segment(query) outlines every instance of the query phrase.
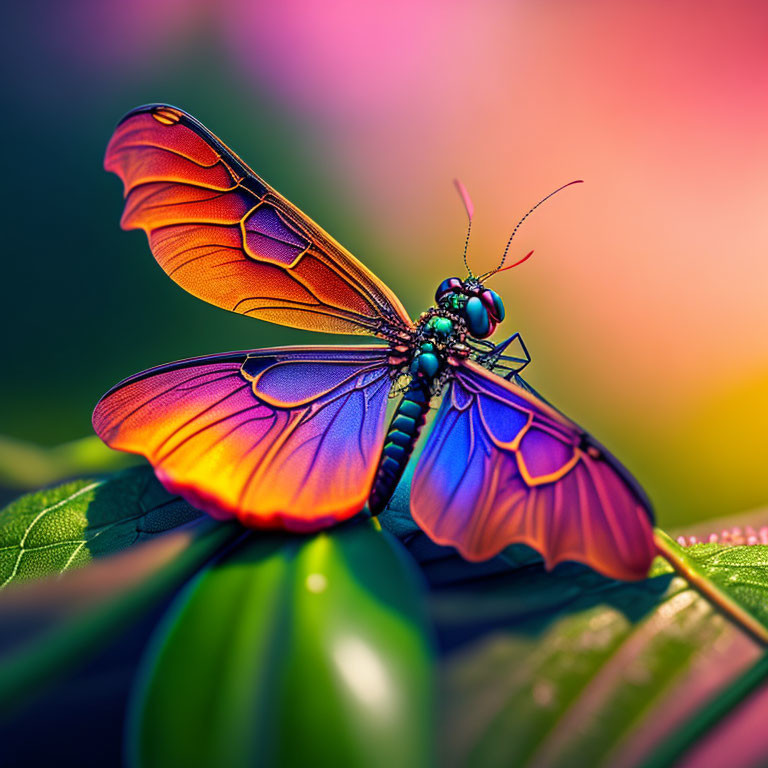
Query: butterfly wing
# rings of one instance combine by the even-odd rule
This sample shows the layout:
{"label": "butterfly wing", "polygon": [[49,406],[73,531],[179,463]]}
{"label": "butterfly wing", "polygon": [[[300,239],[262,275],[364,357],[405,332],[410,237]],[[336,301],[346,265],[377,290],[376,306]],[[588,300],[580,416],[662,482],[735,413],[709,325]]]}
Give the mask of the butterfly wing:
{"label": "butterfly wing", "polygon": [[97,433],[110,447],[143,455],[151,462],[165,487],[218,518],[238,517],[245,525],[303,531],[315,530],[353,516],[364,506],[373,478],[382,440],[390,380],[386,347],[299,347],[279,348],[202,357],[164,365],[130,377],[109,391],[96,406],[92,422]]}
{"label": "butterfly wing", "polygon": [[153,255],[169,276],[190,293],[218,306],[275,323],[324,332],[368,334],[389,338],[412,325],[407,313],[395,295],[362,264],[317,225],[248,168],[244,162],[194,118],[179,109],[164,105],[149,105],[130,111],[114,131],[106,152],[105,167],[123,180],[126,200],[121,225],[126,229],[142,228],[147,234]]}
{"label": "butterfly wing", "polygon": [[515,541],[528,544],[543,555],[548,568],[563,560],[581,561],[607,576],[628,580],[644,578],[655,553],[650,502],[625,468],[595,440],[574,423],[524,389],[497,376],[470,360],[460,365],[441,406],[414,475],[411,499],[412,515],[419,526],[438,543],[455,546],[468,560],[485,560]]}

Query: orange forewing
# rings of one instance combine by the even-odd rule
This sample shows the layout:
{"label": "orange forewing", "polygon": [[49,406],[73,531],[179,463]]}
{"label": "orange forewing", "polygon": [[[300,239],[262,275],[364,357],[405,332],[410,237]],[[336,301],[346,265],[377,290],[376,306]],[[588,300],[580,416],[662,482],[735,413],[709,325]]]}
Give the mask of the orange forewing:
{"label": "orange forewing", "polygon": [[391,383],[387,347],[333,347],[327,346],[266,349],[197,358],[164,365],[131,377],[112,388],[97,404],[93,417],[94,430],[110,447],[146,456],[165,487],[217,518],[237,517],[246,526],[304,531],[317,530],[351,517],[364,507],[374,475],[384,433],[384,420]]}
{"label": "orange forewing", "polygon": [[122,223],[125,229],[140,228],[146,231],[153,254],[169,276],[190,293],[223,308],[276,323],[322,332],[371,334],[390,339],[411,327],[411,320],[395,295],[371,272],[309,218],[251,171],[237,156],[194,118],[175,107],[150,105],[132,111],[119,124],[106,150],[105,167],[123,179],[126,199]]}

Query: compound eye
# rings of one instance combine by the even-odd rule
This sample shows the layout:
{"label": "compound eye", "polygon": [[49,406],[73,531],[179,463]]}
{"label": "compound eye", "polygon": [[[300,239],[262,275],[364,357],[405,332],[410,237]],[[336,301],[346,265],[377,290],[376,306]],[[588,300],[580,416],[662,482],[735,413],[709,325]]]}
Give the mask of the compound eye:
{"label": "compound eye", "polygon": [[436,291],[435,298],[438,301],[446,294],[454,292],[460,292],[463,286],[462,282],[459,278],[453,277],[441,282]]}
{"label": "compound eye", "polygon": [[505,311],[501,297],[494,291],[490,289],[484,289],[480,297],[484,305],[487,309],[491,317],[498,323],[504,319]]}
{"label": "compound eye", "polygon": [[484,338],[490,334],[491,326],[488,310],[480,298],[476,296],[471,296],[467,302],[464,309],[465,318],[467,322],[467,326],[471,335],[477,338]]}

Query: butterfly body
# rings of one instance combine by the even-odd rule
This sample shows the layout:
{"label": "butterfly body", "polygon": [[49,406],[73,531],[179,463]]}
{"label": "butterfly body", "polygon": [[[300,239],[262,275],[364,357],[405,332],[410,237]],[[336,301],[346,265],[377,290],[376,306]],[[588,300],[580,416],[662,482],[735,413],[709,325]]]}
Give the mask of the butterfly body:
{"label": "butterfly body", "polygon": [[[498,345],[488,340],[504,317],[503,301],[483,284],[494,273],[443,280],[435,295],[435,304],[413,322],[393,292],[328,234],[257,175],[220,140],[186,112],[166,105],[148,105],[131,111],[117,127],[107,149],[105,167],[122,178],[126,197],[122,227],[144,229],[158,264],[187,291],[218,306],[263,320],[326,333],[366,334],[384,341],[385,345],[285,347],[221,354],[170,363],[130,377],[106,392],[93,413],[94,429],[110,447],[145,455],[166,487],[217,518],[235,517],[249,527],[315,531],[351,517],[367,507],[375,514],[385,507],[411,457],[432,402],[442,399],[415,470],[410,493],[412,518],[436,542],[453,546],[470,561],[490,558],[514,541],[537,548],[549,567],[563,560],[581,561],[612,577],[643,578],[654,555],[651,503],[625,468],[585,431],[539,397],[518,375],[531,359],[518,333]],[[392,420],[386,424],[387,403],[400,395]]]}
{"label": "butterfly body", "polygon": [[469,355],[469,347],[465,344],[466,326],[461,316],[447,308],[431,307],[419,319],[407,344],[399,344],[392,350],[391,359],[395,381],[402,379],[406,382],[397,388],[403,393],[387,431],[368,505],[371,512],[377,514],[384,509],[405,469],[418,439],[432,400],[438,394],[449,378],[451,369]]}
{"label": "butterfly body", "polygon": [[485,288],[476,280],[462,280],[453,276],[441,282],[435,294],[436,305],[423,313],[416,324],[409,343],[396,345],[391,359],[396,370],[400,370],[407,382],[402,390],[402,399],[395,412],[386,435],[378,468],[368,505],[371,512],[377,514],[384,509],[405,469],[421,432],[431,402],[448,384],[453,369],[472,354],[471,344],[473,339],[482,339],[491,335],[505,314],[503,303],[498,293]]}

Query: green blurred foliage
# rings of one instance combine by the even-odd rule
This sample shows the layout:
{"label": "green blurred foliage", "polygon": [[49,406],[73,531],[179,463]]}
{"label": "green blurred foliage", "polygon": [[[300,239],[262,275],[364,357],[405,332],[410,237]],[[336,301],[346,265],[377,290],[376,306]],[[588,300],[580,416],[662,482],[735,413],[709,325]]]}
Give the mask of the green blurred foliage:
{"label": "green blurred foliage", "polygon": [[[70,545],[70,530],[87,518],[90,531],[108,516],[119,534],[112,548],[132,547],[116,557],[72,563],[80,568],[58,580],[11,586],[0,601],[0,624],[7,631],[33,616],[53,618],[0,656],[0,714],[17,716],[19,727],[30,729],[35,712],[24,707],[60,685],[67,689],[80,668],[199,571],[174,601],[144,652],[141,669],[130,668],[134,691],[126,741],[131,765],[361,765],[541,766],[673,764],[676,758],[722,725],[739,704],[749,707],[754,689],[766,687],[766,545],[730,546],[714,543],[682,548],[657,530],[667,560],[657,557],[646,580],[629,584],[608,579],[581,565],[567,562],[548,572],[530,549],[515,546],[491,562],[469,563],[424,537],[397,502],[380,520],[394,535],[361,518],[311,536],[251,532],[207,520],[152,540],[123,535],[139,519],[159,530],[185,521],[166,512],[175,505],[190,509],[165,493],[144,466],[114,476],[97,487],[70,484],[32,495],[0,512],[6,549],[26,538],[33,510],[59,504],[58,524],[45,530],[48,546]],[[763,742],[760,733],[732,746],[735,766]],[[34,577],[61,573],[57,561],[38,557]],[[41,758],[51,746],[44,738],[25,751]],[[101,587],[117,571],[126,574],[118,589]],[[99,700],[98,707],[126,693],[116,690]],[[87,718],[71,726],[76,734],[89,726]],[[62,764],[70,764],[70,752],[57,752]],[[731,518],[728,527],[747,522]]]}
{"label": "green blurred foliage", "polygon": [[[155,264],[143,233],[121,231],[122,196],[120,180],[102,170],[103,151],[117,121],[129,108],[156,100],[176,104],[198,116],[256,167],[262,175],[356,252],[371,254],[351,201],[345,198],[331,167],[324,163],[319,131],[258,93],[253,82],[245,83],[222,60],[218,44],[210,39],[188,39],[145,61],[108,74],[82,68],[51,47],[50,30],[38,28],[34,3],[7,18],[1,46],[6,69],[25,73],[5,90],[2,138],[6,151],[0,209],[3,213],[3,278],[0,282],[0,320],[5,330],[0,395],[0,433],[49,445],[90,434],[90,411],[101,394],[123,377],[160,363],[196,355],[307,341],[308,334],[260,322],[207,305],[179,289]],[[369,265],[378,268],[375,251]],[[315,333],[313,342],[325,341]]]}
{"label": "green blurred foliage", "polygon": [[65,479],[86,475],[103,474],[144,462],[143,458],[131,454],[110,450],[95,434],[54,446],[44,446],[0,435],[0,486],[11,494],[20,491],[40,488]]}
{"label": "green blurred foliage", "polygon": [[129,739],[130,766],[182,766],[329,765],[427,767],[433,752],[433,661],[421,578],[397,542],[372,522],[358,520],[312,537],[253,536],[230,557],[206,570],[174,604],[145,661],[146,680],[138,687]]}
{"label": "green blurred foliage", "polygon": [[[681,713],[707,709],[705,690],[724,687],[761,654],[742,633],[684,579],[675,576],[667,561],[658,558],[646,582],[618,584],[577,567],[566,566],[547,576],[540,572],[499,573],[480,582],[451,585],[433,598],[438,626],[494,626],[444,661],[444,710],[441,765],[487,767],[504,765],[567,768],[574,766],[644,765],[649,753],[675,735]],[[713,547],[755,567],[764,561],[767,547]],[[757,595],[765,591],[765,575],[752,588]],[[723,583],[725,593],[738,594],[731,584]],[[728,655],[742,659],[729,668]]]}

